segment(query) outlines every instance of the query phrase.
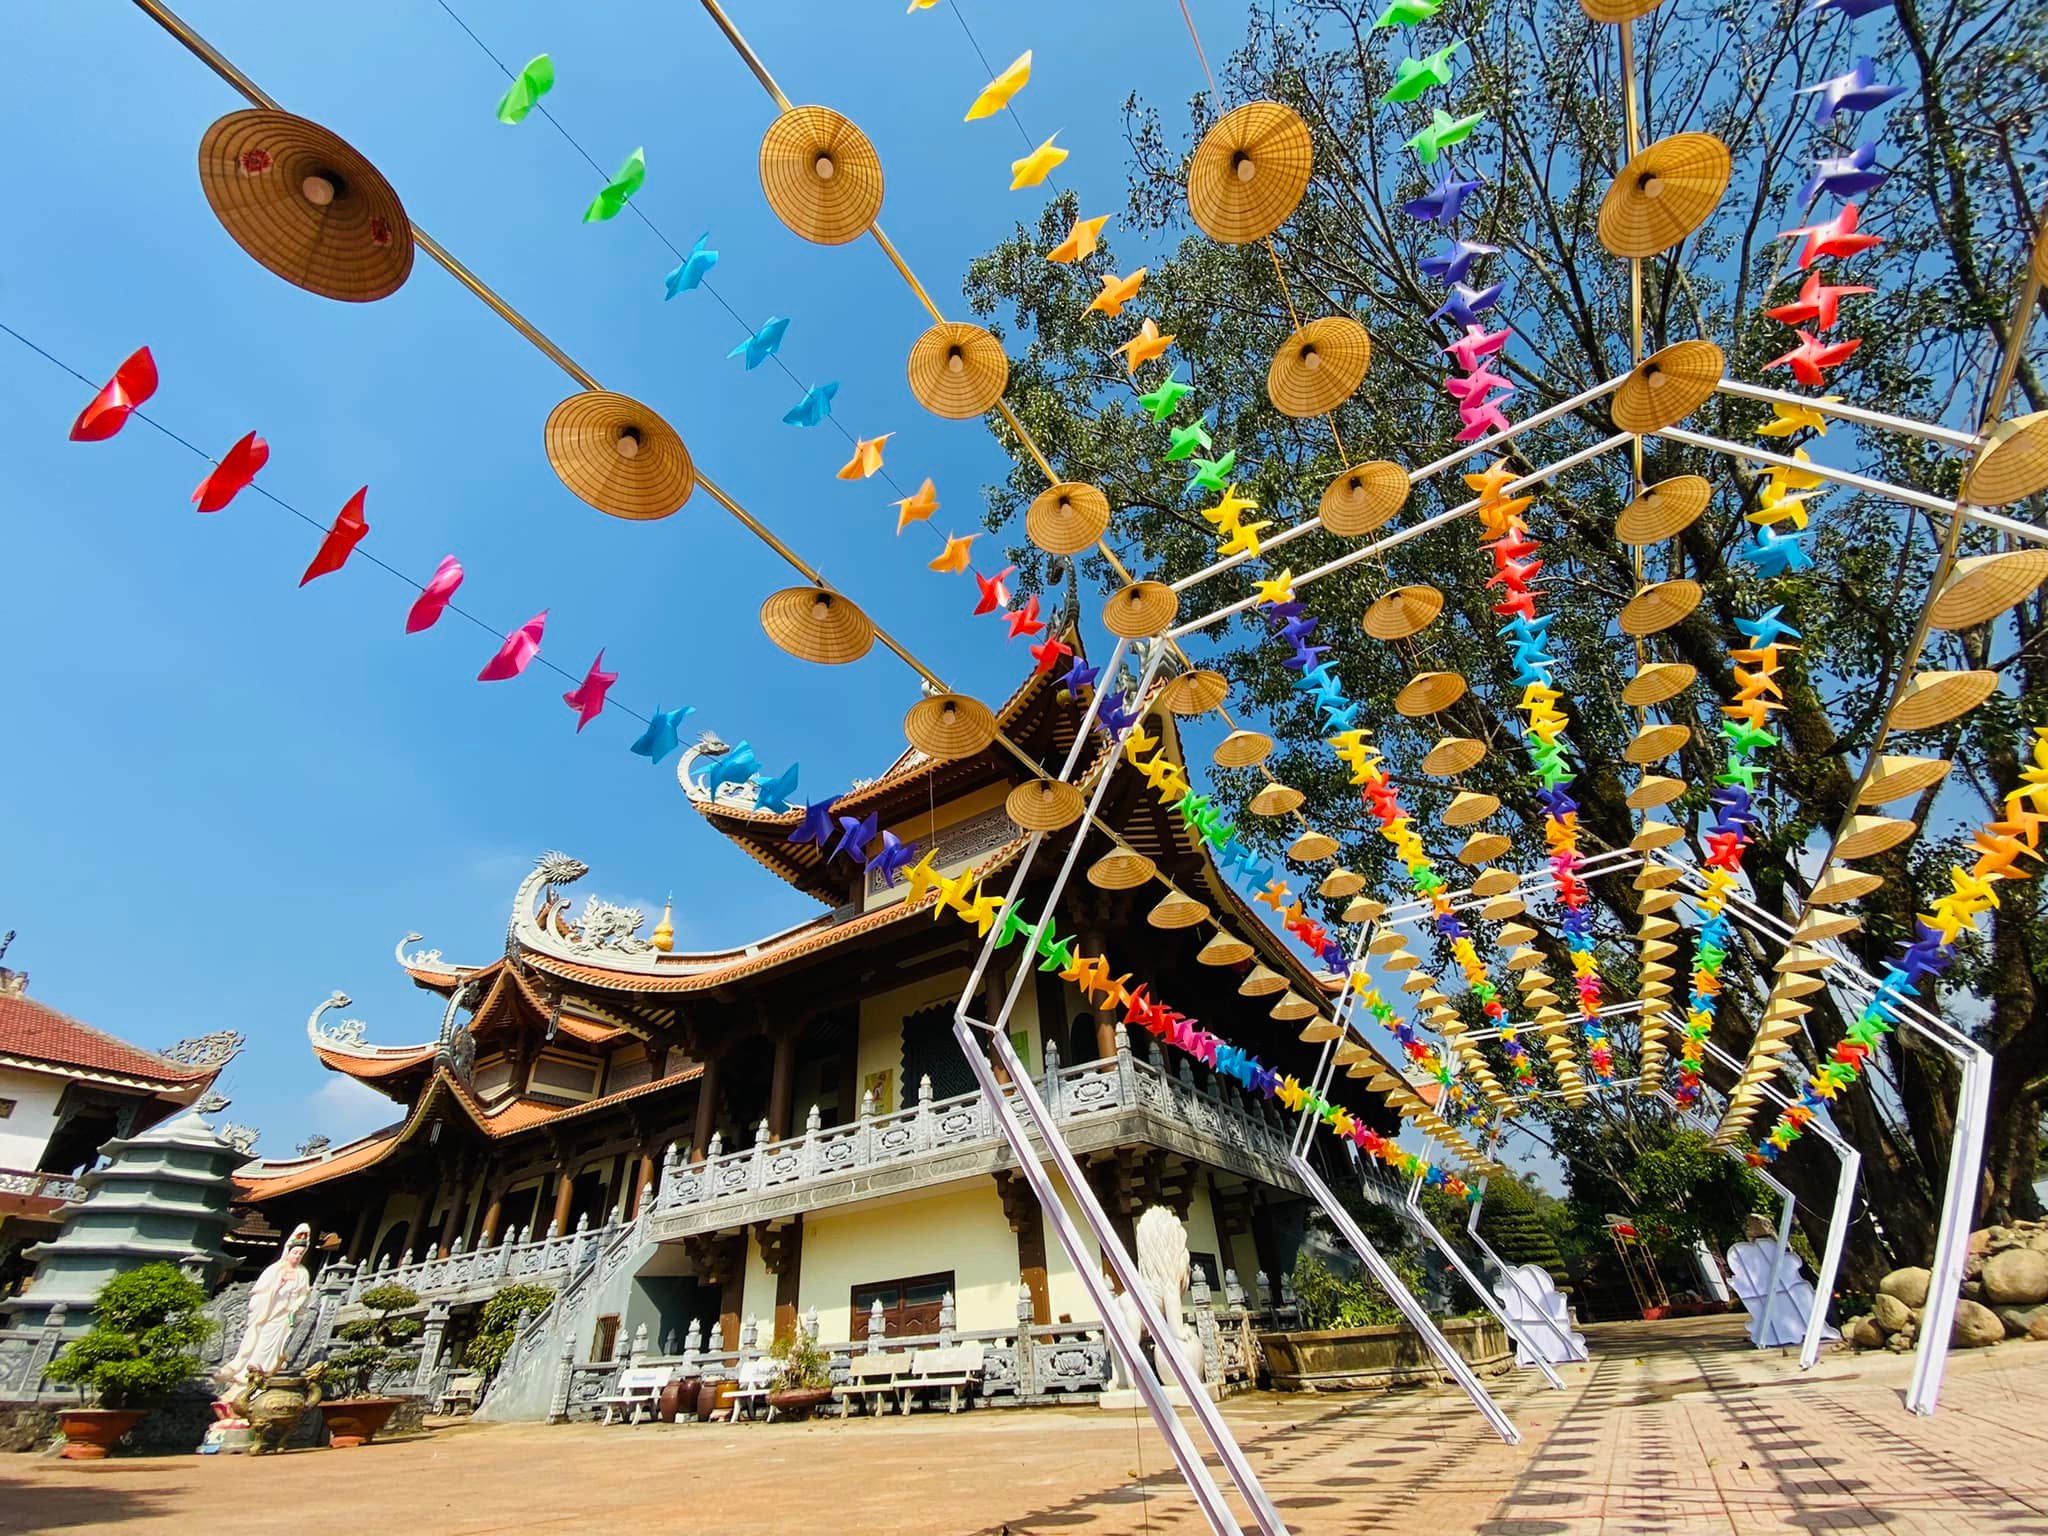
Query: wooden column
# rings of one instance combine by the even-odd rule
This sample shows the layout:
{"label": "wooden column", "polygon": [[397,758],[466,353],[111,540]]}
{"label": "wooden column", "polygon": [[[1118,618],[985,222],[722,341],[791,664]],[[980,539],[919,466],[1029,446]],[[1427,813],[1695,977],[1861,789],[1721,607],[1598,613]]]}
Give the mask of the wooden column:
{"label": "wooden column", "polygon": [[765,1266],[777,1279],[772,1337],[777,1341],[793,1338],[798,1327],[802,1236],[802,1218],[798,1217],[781,1226],[760,1225],[755,1230]]}
{"label": "wooden column", "polygon": [[1044,1325],[1051,1321],[1044,1215],[1028,1183],[1018,1174],[1009,1170],[998,1170],[994,1175],[1006,1217],[1016,1237],[1020,1282],[1031,1292],[1033,1323]]}
{"label": "wooden column", "polygon": [[800,1027],[793,1026],[774,1039],[774,1051],[767,1118],[771,1140],[779,1141],[789,1134],[795,1063]]}
{"label": "wooden column", "polygon": [[572,1204],[575,1169],[565,1164],[558,1169],[551,1228],[559,1235],[570,1230],[570,1213]]}
{"label": "wooden column", "polygon": [[657,1165],[655,1158],[650,1154],[644,1154],[638,1159],[627,1209],[627,1216],[630,1220],[638,1215],[643,1193],[649,1189],[655,1181]]}
{"label": "wooden column", "polygon": [[486,1208],[479,1238],[479,1247],[489,1247],[495,1245],[498,1241],[502,1225],[504,1192],[502,1186],[497,1186],[492,1189]]}
{"label": "wooden column", "polygon": [[708,1154],[708,1147],[715,1128],[721,1064],[718,1057],[713,1056],[705,1060],[698,1084],[699,1094],[691,1147],[691,1159],[696,1162],[703,1162]]}
{"label": "wooden column", "polygon": [[380,1198],[377,1202],[364,1206],[357,1216],[352,1235],[345,1252],[347,1258],[360,1262],[366,1257],[369,1247],[375,1235],[375,1221],[383,1203]]}
{"label": "wooden column", "polygon": [[449,1205],[443,1217],[437,1242],[437,1252],[440,1257],[447,1257],[451,1251],[452,1245],[459,1230],[459,1221],[465,1201],[467,1191],[458,1183],[449,1191]]}

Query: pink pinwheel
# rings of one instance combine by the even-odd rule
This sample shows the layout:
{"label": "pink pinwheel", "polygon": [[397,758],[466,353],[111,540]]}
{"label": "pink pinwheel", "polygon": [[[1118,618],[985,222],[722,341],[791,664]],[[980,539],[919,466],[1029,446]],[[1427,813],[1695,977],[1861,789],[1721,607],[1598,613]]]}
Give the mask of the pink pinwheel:
{"label": "pink pinwheel", "polygon": [[447,609],[464,578],[463,567],[453,554],[444,556],[433,577],[409,610],[406,625],[406,633],[415,633],[432,627]]}
{"label": "pink pinwheel", "polygon": [[604,653],[601,649],[587,671],[583,680],[577,688],[563,695],[564,702],[578,714],[577,733],[604,709],[609,688],[616,682],[618,673],[600,671]]}
{"label": "pink pinwheel", "polygon": [[367,489],[366,485],[357,491],[345,505],[301,579],[301,587],[318,577],[341,569],[354,549],[368,533],[369,529],[364,517]]}
{"label": "pink pinwheel", "polygon": [[145,346],[134,352],[78,416],[68,436],[73,441],[101,441],[112,437],[119,432],[132,412],[152,397],[158,386],[158,374],[149,348]]}
{"label": "pink pinwheel", "polygon": [[1462,376],[1452,376],[1445,379],[1444,387],[1449,394],[1469,405],[1483,402],[1495,388],[1512,394],[1515,387],[1509,379],[1491,371],[1489,367],[1481,366]]}
{"label": "pink pinwheel", "polygon": [[1496,354],[1503,348],[1511,333],[1508,327],[1497,333],[1488,333],[1480,324],[1466,327],[1462,338],[1440,350],[1452,356],[1460,368],[1469,373],[1477,369],[1480,359]]}
{"label": "pink pinwheel", "polygon": [[1457,435],[1457,440],[1463,442],[1475,441],[1496,430],[1505,431],[1511,424],[1495,403],[1486,402],[1475,405],[1470,404],[1460,407],[1460,418],[1466,424]]}
{"label": "pink pinwheel", "polygon": [[496,653],[476,677],[479,682],[506,680],[520,675],[538,653],[542,642],[547,610],[543,610],[525,624],[507,636]]}

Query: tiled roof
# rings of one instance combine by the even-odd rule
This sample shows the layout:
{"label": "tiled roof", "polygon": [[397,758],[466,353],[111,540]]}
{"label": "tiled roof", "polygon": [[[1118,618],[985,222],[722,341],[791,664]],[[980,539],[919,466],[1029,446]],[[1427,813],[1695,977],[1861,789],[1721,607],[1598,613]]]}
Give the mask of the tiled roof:
{"label": "tiled roof", "polygon": [[24,994],[0,994],[0,1055],[182,1087],[211,1080],[217,1073],[217,1067],[189,1067],[128,1043],[82,1023]]}

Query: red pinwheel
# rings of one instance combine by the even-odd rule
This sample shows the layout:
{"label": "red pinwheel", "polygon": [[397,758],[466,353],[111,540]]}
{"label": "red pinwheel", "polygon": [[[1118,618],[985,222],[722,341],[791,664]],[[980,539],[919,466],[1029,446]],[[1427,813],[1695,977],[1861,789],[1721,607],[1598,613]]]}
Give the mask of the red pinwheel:
{"label": "red pinwheel", "polygon": [[118,369],[111,380],[97,393],[75,420],[69,434],[71,441],[103,441],[117,434],[134,411],[153,396],[158,386],[158,373],[149,348],[145,346],[135,351]]}
{"label": "red pinwheel", "polygon": [[1841,366],[1862,344],[1860,338],[1833,343],[1824,343],[1817,337],[1802,329],[1796,332],[1801,344],[1791,351],[1765,364],[1765,368],[1789,367],[1799,382],[1813,386],[1822,386],[1828,381],[1824,370]]}
{"label": "red pinwheel", "polygon": [[234,445],[213,471],[206,476],[195,490],[191,498],[200,513],[213,513],[225,508],[239,492],[253,482],[254,476],[266,465],[269,452],[267,442],[252,431]]}
{"label": "red pinwheel", "polygon": [[1021,637],[1030,638],[1042,632],[1046,626],[1039,621],[1039,597],[1033,593],[1023,606],[1011,612],[1008,617],[1008,639]]}
{"label": "red pinwheel", "polygon": [[1008,566],[992,577],[984,577],[977,572],[971,572],[980,590],[980,598],[972,613],[977,616],[1008,609],[1011,597],[1004,580],[1015,572],[1015,566]]}
{"label": "red pinwheel", "polygon": [[1048,635],[1044,641],[1028,648],[1035,660],[1034,672],[1043,674],[1049,672],[1061,656],[1072,656],[1072,648],[1056,636]]}
{"label": "red pinwheel", "polygon": [[364,515],[367,491],[367,486],[359,489],[343,507],[299,583],[301,587],[320,576],[340,570],[356,547],[369,531]]}
{"label": "red pinwheel", "polygon": [[1802,321],[1812,321],[1816,330],[1828,330],[1836,323],[1840,299],[1847,296],[1866,295],[1877,291],[1871,286],[1831,285],[1823,282],[1819,273],[1810,273],[1803,284],[1796,302],[1771,308],[1765,312],[1772,318],[1795,327]]}
{"label": "red pinwheel", "polygon": [[409,610],[406,626],[406,633],[414,633],[433,626],[451,602],[464,577],[464,570],[453,554],[443,557],[434,576],[424,588]]}
{"label": "red pinwheel", "polygon": [[1822,258],[1845,258],[1883,243],[1882,238],[1858,233],[1859,210],[1854,203],[1845,205],[1835,217],[1821,223],[1780,232],[1777,238],[1786,239],[1806,238],[1798,256],[1798,265],[1803,271]]}

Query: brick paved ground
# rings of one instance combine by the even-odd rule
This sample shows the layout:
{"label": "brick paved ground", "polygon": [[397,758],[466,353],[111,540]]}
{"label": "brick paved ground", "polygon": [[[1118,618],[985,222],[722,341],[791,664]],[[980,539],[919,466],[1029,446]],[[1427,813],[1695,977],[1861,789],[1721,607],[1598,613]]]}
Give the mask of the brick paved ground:
{"label": "brick paved ground", "polygon": [[[1371,1399],[1240,1397],[1227,1405],[1231,1424],[1296,1532],[1418,1532],[1428,1536],[1747,1536],[1807,1532],[2048,1534],[2048,1346],[2016,1344],[1956,1357],[1939,1416],[1916,1420],[1899,1402],[1910,1361],[1899,1356],[1829,1356],[1807,1377],[1786,1357],[1751,1353],[1732,1319],[1591,1328],[1594,1362],[1570,1369],[1561,1394],[1525,1374],[1500,1390],[1526,1437],[1518,1449],[1500,1445],[1452,1389]],[[1199,1521],[1149,1423],[1081,1409],[769,1426],[465,1427],[359,1451],[298,1453],[269,1459],[177,1457],[76,1464],[21,1456],[0,1463],[0,1533],[117,1531],[182,1536],[265,1536],[301,1530],[364,1536],[690,1532],[1086,1532],[1196,1532]]]}

